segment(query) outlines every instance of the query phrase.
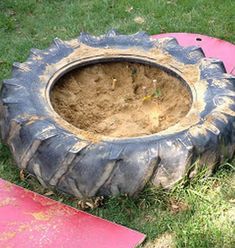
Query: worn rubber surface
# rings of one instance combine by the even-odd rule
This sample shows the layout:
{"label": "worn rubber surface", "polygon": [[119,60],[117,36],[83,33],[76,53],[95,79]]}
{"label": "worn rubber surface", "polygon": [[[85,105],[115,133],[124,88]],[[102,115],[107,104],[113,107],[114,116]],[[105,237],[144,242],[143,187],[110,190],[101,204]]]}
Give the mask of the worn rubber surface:
{"label": "worn rubber surface", "polygon": [[[233,157],[235,149],[235,77],[226,73],[223,62],[205,57],[200,47],[181,47],[174,38],[151,39],[147,34],[141,32],[133,35],[120,35],[112,30],[103,36],[96,37],[83,33],[76,39],[66,42],[56,38],[51,46],[45,50],[32,49],[28,60],[23,63],[13,63],[12,79],[4,80],[1,93],[1,133],[3,141],[8,145],[18,166],[36,176],[43,185],[53,187],[79,197],[91,197],[97,195],[115,195],[121,193],[136,194],[150,181],[157,185],[165,187],[170,187],[184,176],[193,176],[198,168],[205,166],[212,172],[220,162]],[[192,104],[190,111],[180,122],[156,134],[133,138],[112,138],[92,135],[71,125],[61,118],[52,108],[49,95],[51,89],[56,80],[69,71],[80,66],[92,64],[105,61],[124,61],[137,62],[159,67],[178,78],[191,90]]]}

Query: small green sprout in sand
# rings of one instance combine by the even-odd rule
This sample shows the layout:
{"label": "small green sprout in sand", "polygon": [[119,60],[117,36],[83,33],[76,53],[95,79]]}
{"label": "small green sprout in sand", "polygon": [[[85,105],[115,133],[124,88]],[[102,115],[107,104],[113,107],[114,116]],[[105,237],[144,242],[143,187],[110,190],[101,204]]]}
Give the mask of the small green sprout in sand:
{"label": "small green sprout in sand", "polygon": [[153,80],[152,80],[154,91],[151,95],[147,95],[147,87],[145,86],[142,87],[144,94],[143,102],[144,101],[151,100],[151,99],[160,97],[161,96],[161,92],[160,89],[157,88],[157,80],[155,79]]}
{"label": "small green sprout in sand", "polygon": [[157,98],[161,96],[161,92],[160,89],[156,89],[153,95],[155,95],[153,96]]}
{"label": "small green sprout in sand", "polygon": [[161,92],[160,89],[157,88],[157,80],[155,79],[151,82],[153,82],[154,92],[152,95],[152,97],[156,97],[157,98],[161,96]]}

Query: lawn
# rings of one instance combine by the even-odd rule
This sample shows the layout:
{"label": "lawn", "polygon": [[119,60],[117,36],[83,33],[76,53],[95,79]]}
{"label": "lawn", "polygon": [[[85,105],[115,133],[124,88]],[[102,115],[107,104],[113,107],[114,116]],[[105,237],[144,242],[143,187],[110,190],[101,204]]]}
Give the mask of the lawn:
{"label": "lawn", "polygon": [[[150,34],[166,32],[189,32],[200,33],[221,38],[235,43],[235,0],[229,0],[174,0],[170,1],[160,0],[133,1],[129,0],[63,0],[0,0],[0,80],[11,76],[11,66],[14,61],[23,62],[29,54],[30,48],[44,49],[48,47],[54,37],[58,37],[62,39],[71,39],[75,37],[82,31],[98,35],[103,33],[113,27],[123,33],[133,33],[143,29]],[[186,181],[182,184],[178,184],[170,192],[154,188],[150,185],[145,188],[138,198],[134,199],[124,196],[106,199],[103,206],[89,211],[94,214],[145,233],[148,237],[146,243],[142,246],[151,247],[158,244],[173,247],[235,247],[235,162],[222,164],[216,174],[205,179],[202,172],[190,183]],[[10,151],[2,144],[0,150],[0,177],[43,194],[48,193],[48,190],[43,189],[34,178],[26,175],[24,180],[12,161]],[[78,199],[56,193],[49,196],[77,208]]]}

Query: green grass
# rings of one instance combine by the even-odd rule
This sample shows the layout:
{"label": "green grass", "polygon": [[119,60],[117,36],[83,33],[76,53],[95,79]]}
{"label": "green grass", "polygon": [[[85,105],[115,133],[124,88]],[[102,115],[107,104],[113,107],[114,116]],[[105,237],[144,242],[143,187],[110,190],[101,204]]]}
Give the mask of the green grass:
{"label": "green grass", "polygon": [[[108,0],[89,0],[77,1],[67,0],[63,1],[43,0],[0,0],[0,79],[10,77],[12,62],[17,61],[22,62],[28,57],[30,48],[34,47],[41,49],[46,48],[55,36],[64,39],[70,39],[76,37],[82,30],[95,34],[101,34],[111,28],[115,28],[124,33],[131,33],[144,30],[151,34],[163,32],[190,32],[201,33],[235,42],[235,17],[234,13],[235,5],[235,0],[217,0],[213,1],[201,0],[174,0],[170,1],[162,0],[133,1],[127,0],[112,1]],[[169,192],[147,186],[137,199],[131,199],[125,196],[106,199],[104,206],[89,212],[143,232],[148,236],[147,242],[158,238],[161,234],[168,233],[173,234],[175,247],[235,247],[235,180],[234,163],[223,165],[215,175],[206,179],[200,177],[183,187],[179,185]],[[13,164],[9,150],[4,146],[0,147],[0,177],[40,193],[46,192],[34,179],[29,176],[22,182],[19,177],[19,171]],[[77,199],[56,193],[50,197],[76,207]],[[143,18],[144,22],[140,25],[133,20],[137,17]]]}

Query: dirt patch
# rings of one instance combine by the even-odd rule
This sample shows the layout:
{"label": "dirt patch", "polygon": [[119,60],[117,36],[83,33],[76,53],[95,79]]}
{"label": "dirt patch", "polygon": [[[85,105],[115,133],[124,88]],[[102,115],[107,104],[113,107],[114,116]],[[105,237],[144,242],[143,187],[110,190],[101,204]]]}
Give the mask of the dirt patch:
{"label": "dirt patch", "polygon": [[175,247],[174,242],[174,235],[171,233],[165,233],[161,235],[153,241],[147,243],[144,247],[145,248],[173,248]]}
{"label": "dirt patch", "polygon": [[171,212],[171,213],[175,214],[177,213],[186,211],[190,209],[190,207],[187,203],[182,201],[183,200],[179,200],[172,198],[171,198],[169,202],[169,209]]}
{"label": "dirt patch", "polygon": [[114,62],[110,63],[102,63],[73,70],[61,78],[54,86],[51,93],[51,99],[52,105],[56,112],[60,115],[67,121],[80,129],[93,133],[113,137],[131,137],[152,134],[168,128],[177,122],[186,115],[190,108],[191,104],[191,98],[188,89],[184,86],[180,80],[155,67],[135,63],[123,62]]}

